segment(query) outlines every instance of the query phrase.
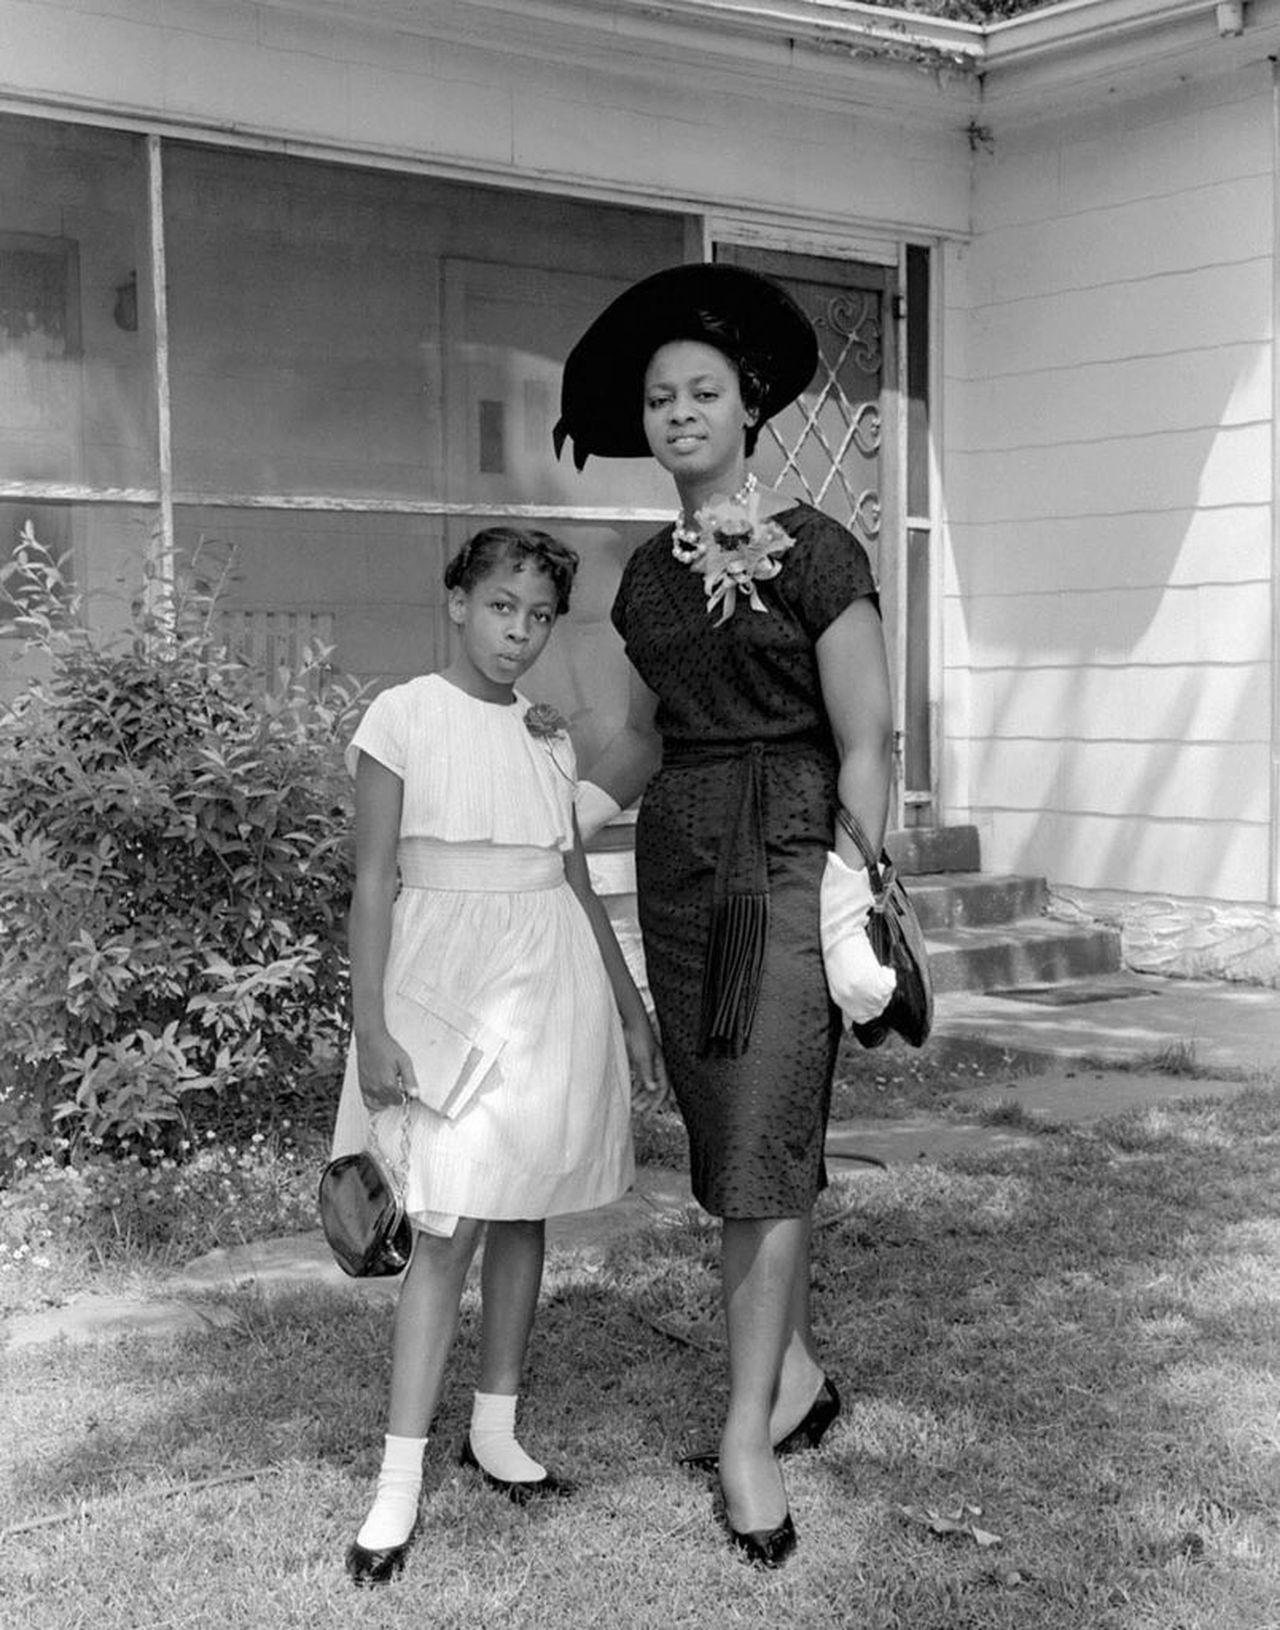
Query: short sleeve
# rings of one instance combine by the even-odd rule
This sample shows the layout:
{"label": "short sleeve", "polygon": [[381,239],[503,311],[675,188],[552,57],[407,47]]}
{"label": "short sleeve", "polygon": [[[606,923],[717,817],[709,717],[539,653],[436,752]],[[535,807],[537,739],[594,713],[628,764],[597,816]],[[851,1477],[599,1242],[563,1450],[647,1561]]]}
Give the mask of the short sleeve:
{"label": "short sleeve", "polygon": [[784,561],[784,568],[777,585],[811,640],[816,640],[850,603],[859,598],[869,598],[879,613],[878,591],[866,551],[849,530],[820,512],[810,511],[810,518],[797,531],[796,548]]}
{"label": "short sleeve", "polygon": [[627,612],[634,572],[634,553],[624,567],[611,609],[611,622],[625,644],[628,642]]}
{"label": "short sleeve", "polygon": [[382,692],[372,700],[343,755],[349,774],[355,776],[359,752],[363,751],[403,779],[406,761],[406,736],[404,712],[401,702],[402,687],[396,687]]}

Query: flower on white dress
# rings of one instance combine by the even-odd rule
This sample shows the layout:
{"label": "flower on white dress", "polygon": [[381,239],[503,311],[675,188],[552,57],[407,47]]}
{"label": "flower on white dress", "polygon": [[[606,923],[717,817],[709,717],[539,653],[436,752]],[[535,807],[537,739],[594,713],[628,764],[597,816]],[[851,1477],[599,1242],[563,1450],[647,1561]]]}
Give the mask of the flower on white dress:
{"label": "flower on white dress", "polygon": [[568,734],[569,723],[560,712],[548,703],[534,703],[528,708],[524,716],[525,727],[535,739],[549,741]]}
{"label": "flower on white dress", "polygon": [[552,705],[544,702],[531,704],[524,714],[524,725],[532,737],[543,744],[554,766],[567,781],[574,781],[556,757],[555,747],[563,740],[567,740],[570,728],[568,720]]}

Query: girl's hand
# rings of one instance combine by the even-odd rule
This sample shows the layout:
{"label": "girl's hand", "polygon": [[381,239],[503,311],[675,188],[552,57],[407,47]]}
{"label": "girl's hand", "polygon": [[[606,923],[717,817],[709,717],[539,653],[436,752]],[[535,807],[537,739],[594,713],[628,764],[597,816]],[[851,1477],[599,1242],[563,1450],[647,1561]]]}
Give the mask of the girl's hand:
{"label": "girl's hand", "polygon": [[671,1099],[671,1089],[662,1053],[647,1015],[641,1015],[632,1022],[624,1022],[623,1029],[626,1048],[632,1071],[632,1098],[639,1106],[649,1109],[659,1109],[665,1107]]}
{"label": "girl's hand", "polygon": [[385,1029],[374,1034],[356,1037],[356,1050],[359,1085],[364,1103],[371,1114],[404,1102],[416,1093],[416,1080],[412,1062],[408,1054]]}

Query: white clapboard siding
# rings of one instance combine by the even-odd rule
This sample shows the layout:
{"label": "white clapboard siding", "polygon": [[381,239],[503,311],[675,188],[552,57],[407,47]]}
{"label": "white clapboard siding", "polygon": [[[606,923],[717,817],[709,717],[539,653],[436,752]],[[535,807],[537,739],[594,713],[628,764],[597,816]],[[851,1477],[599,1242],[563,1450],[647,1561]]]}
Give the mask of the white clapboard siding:
{"label": "white clapboard siding", "polygon": [[984,864],[996,870],[1044,872],[1053,886],[1260,903],[1267,897],[1270,787],[1273,215],[1270,74],[1258,68],[1091,113],[1008,129],[975,169],[974,240],[946,257],[944,342],[946,437],[942,458],[949,550],[944,575],[944,799],[948,814],[980,825]]}

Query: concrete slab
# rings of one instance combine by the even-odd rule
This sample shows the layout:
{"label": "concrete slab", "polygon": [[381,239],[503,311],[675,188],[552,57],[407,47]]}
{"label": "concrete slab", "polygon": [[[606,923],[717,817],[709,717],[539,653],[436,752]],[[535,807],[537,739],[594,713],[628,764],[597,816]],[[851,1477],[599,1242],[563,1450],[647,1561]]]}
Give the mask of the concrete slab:
{"label": "concrete slab", "polygon": [[1013,1061],[1041,1058],[1089,1058],[1127,1063],[1181,1050],[1203,1074],[1219,1070],[1265,1074],[1280,1072],[1280,991],[1227,983],[1163,979],[1126,973],[1061,983],[1054,994],[1035,1001],[1015,994],[948,992],[937,997],[931,1048],[974,1046],[988,1056],[1006,1051]]}
{"label": "concrete slab", "polygon": [[638,1170],[635,1187],[618,1201],[592,1211],[549,1219],[547,1231],[548,1250],[570,1253],[592,1265],[600,1265],[614,1241],[639,1228],[679,1218],[694,1203],[688,1173],[656,1168],[645,1167]]}
{"label": "concrete slab", "polygon": [[922,1115],[898,1121],[832,1123],[825,1146],[830,1171],[845,1174],[876,1169],[866,1164],[867,1158],[889,1166],[941,1159],[979,1149],[1004,1151],[1034,1146],[1038,1140],[1035,1133],[1002,1126],[991,1127]]}
{"label": "concrete slab", "polygon": [[147,1301],[125,1297],[88,1296],[64,1306],[12,1318],[5,1333],[5,1350],[16,1351],[61,1340],[77,1343],[112,1339],[124,1335],[162,1336],[234,1325],[238,1316],[232,1307],[216,1304],[204,1308],[169,1298]]}
{"label": "concrete slab", "polygon": [[[235,1324],[235,1306],[217,1298],[247,1291],[266,1294],[314,1286],[395,1304],[399,1278],[353,1279],[339,1269],[318,1229],[206,1253],[165,1283],[162,1294],[153,1300],[87,1295],[63,1306],[13,1318],[5,1331],[4,1350],[15,1351],[60,1340],[80,1343],[139,1333],[160,1336]],[[680,1217],[693,1202],[687,1173],[642,1167],[633,1190],[610,1205],[548,1222],[548,1248],[592,1267],[601,1264],[614,1241],[643,1226]]]}
{"label": "concrete slab", "polygon": [[252,1290],[264,1293],[310,1286],[332,1289],[349,1289],[364,1296],[395,1298],[398,1278],[354,1279],[346,1275],[338,1266],[318,1229],[213,1251],[190,1262],[179,1275],[167,1282],[166,1288],[185,1295],[207,1295]]}
{"label": "concrete slab", "polygon": [[1208,1097],[1228,1097],[1249,1089],[1256,1084],[1247,1078],[1235,1080],[1205,1079],[1135,1071],[1097,1070],[1057,1063],[1040,1076],[1014,1076],[965,1090],[955,1100],[959,1105],[989,1108],[1011,1103],[1048,1122],[1066,1124],[1085,1123],[1156,1105]]}

